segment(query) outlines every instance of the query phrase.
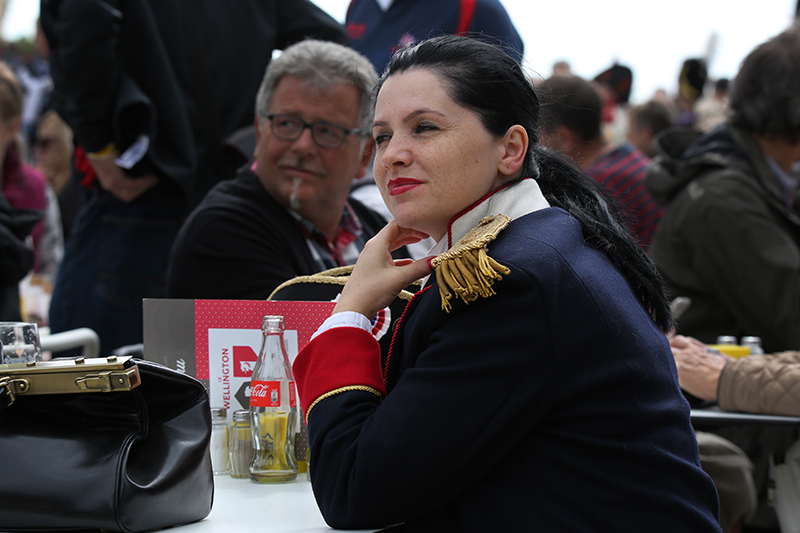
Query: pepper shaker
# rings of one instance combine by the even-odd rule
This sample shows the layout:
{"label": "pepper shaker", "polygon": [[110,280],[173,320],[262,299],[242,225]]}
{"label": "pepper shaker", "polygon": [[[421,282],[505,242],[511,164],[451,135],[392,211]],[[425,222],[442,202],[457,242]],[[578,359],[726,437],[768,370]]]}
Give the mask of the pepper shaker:
{"label": "pepper shaker", "polygon": [[250,475],[249,467],[253,454],[253,446],[250,421],[250,415],[249,410],[236,410],[233,414],[232,424],[229,442],[230,458],[229,462],[230,474],[232,478],[244,478],[249,479]]}

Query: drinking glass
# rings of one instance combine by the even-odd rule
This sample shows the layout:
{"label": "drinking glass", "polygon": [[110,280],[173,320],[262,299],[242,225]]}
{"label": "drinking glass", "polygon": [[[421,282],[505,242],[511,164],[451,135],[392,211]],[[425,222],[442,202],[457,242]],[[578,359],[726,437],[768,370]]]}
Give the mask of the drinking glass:
{"label": "drinking glass", "polygon": [[9,322],[0,322],[0,364],[24,363],[42,360],[42,353],[37,323]]}

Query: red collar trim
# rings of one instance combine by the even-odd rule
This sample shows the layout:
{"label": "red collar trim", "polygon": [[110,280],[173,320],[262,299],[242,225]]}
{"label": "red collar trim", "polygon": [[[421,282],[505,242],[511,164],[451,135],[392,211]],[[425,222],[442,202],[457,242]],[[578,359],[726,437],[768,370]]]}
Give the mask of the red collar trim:
{"label": "red collar trim", "polygon": [[530,178],[521,178],[507,183],[496,190],[490,192],[465,209],[454,216],[448,224],[447,229],[448,249],[453,246],[452,239],[452,233],[451,229],[453,223],[465,214],[476,208],[476,207],[495,194],[510,186],[519,182],[523,179],[532,179]]}

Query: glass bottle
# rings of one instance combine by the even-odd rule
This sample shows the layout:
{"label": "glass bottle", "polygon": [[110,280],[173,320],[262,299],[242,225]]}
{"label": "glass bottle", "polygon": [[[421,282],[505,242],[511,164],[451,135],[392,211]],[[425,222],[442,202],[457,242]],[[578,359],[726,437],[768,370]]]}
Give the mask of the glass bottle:
{"label": "glass bottle", "polygon": [[737,345],[738,343],[736,336],[726,335],[721,335],[717,337],[716,345]]}
{"label": "glass bottle", "polygon": [[214,475],[223,475],[228,474],[229,470],[228,465],[228,437],[227,414],[227,409],[223,408],[211,408],[211,420],[212,426],[210,448],[212,467]]}
{"label": "glass bottle", "polygon": [[253,455],[253,441],[252,437],[249,410],[235,410],[232,416],[232,423],[229,442],[229,462],[230,474],[232,478],[248,478],[250,474],[249,468]]}
{"label": "glass bottle", "polygon": [[253,458],[250,464],[250,480],[259,483],[280,483],[294,481],[297,477],[298,470],[293,448],[297,413],[297,405],[295,384],[284,342],[284,325],[282,316],[264,316],[262,323],[262,342],[257,361],[252,374],[250,396],[250,416],[253,446]]}

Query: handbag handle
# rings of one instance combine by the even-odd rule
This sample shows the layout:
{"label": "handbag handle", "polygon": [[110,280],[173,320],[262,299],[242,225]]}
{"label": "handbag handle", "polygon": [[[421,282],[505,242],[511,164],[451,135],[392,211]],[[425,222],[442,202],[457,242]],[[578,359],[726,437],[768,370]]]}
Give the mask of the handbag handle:
{"label": "handbag handle", "polygon": [[[267,300],[271,300],[283,289],[288,286],[303,283],[315,283],[337,285],[344,286],[353,270],[354,265],[336,267],[313,274],[297,276],[280,284],[269,296]],[[412,292],[405,290],[401,290],[397,297],[404,300],[409,301],[413,296]],[[421,287],[423,280],[417,280],[408,285],[411,287]]]}

